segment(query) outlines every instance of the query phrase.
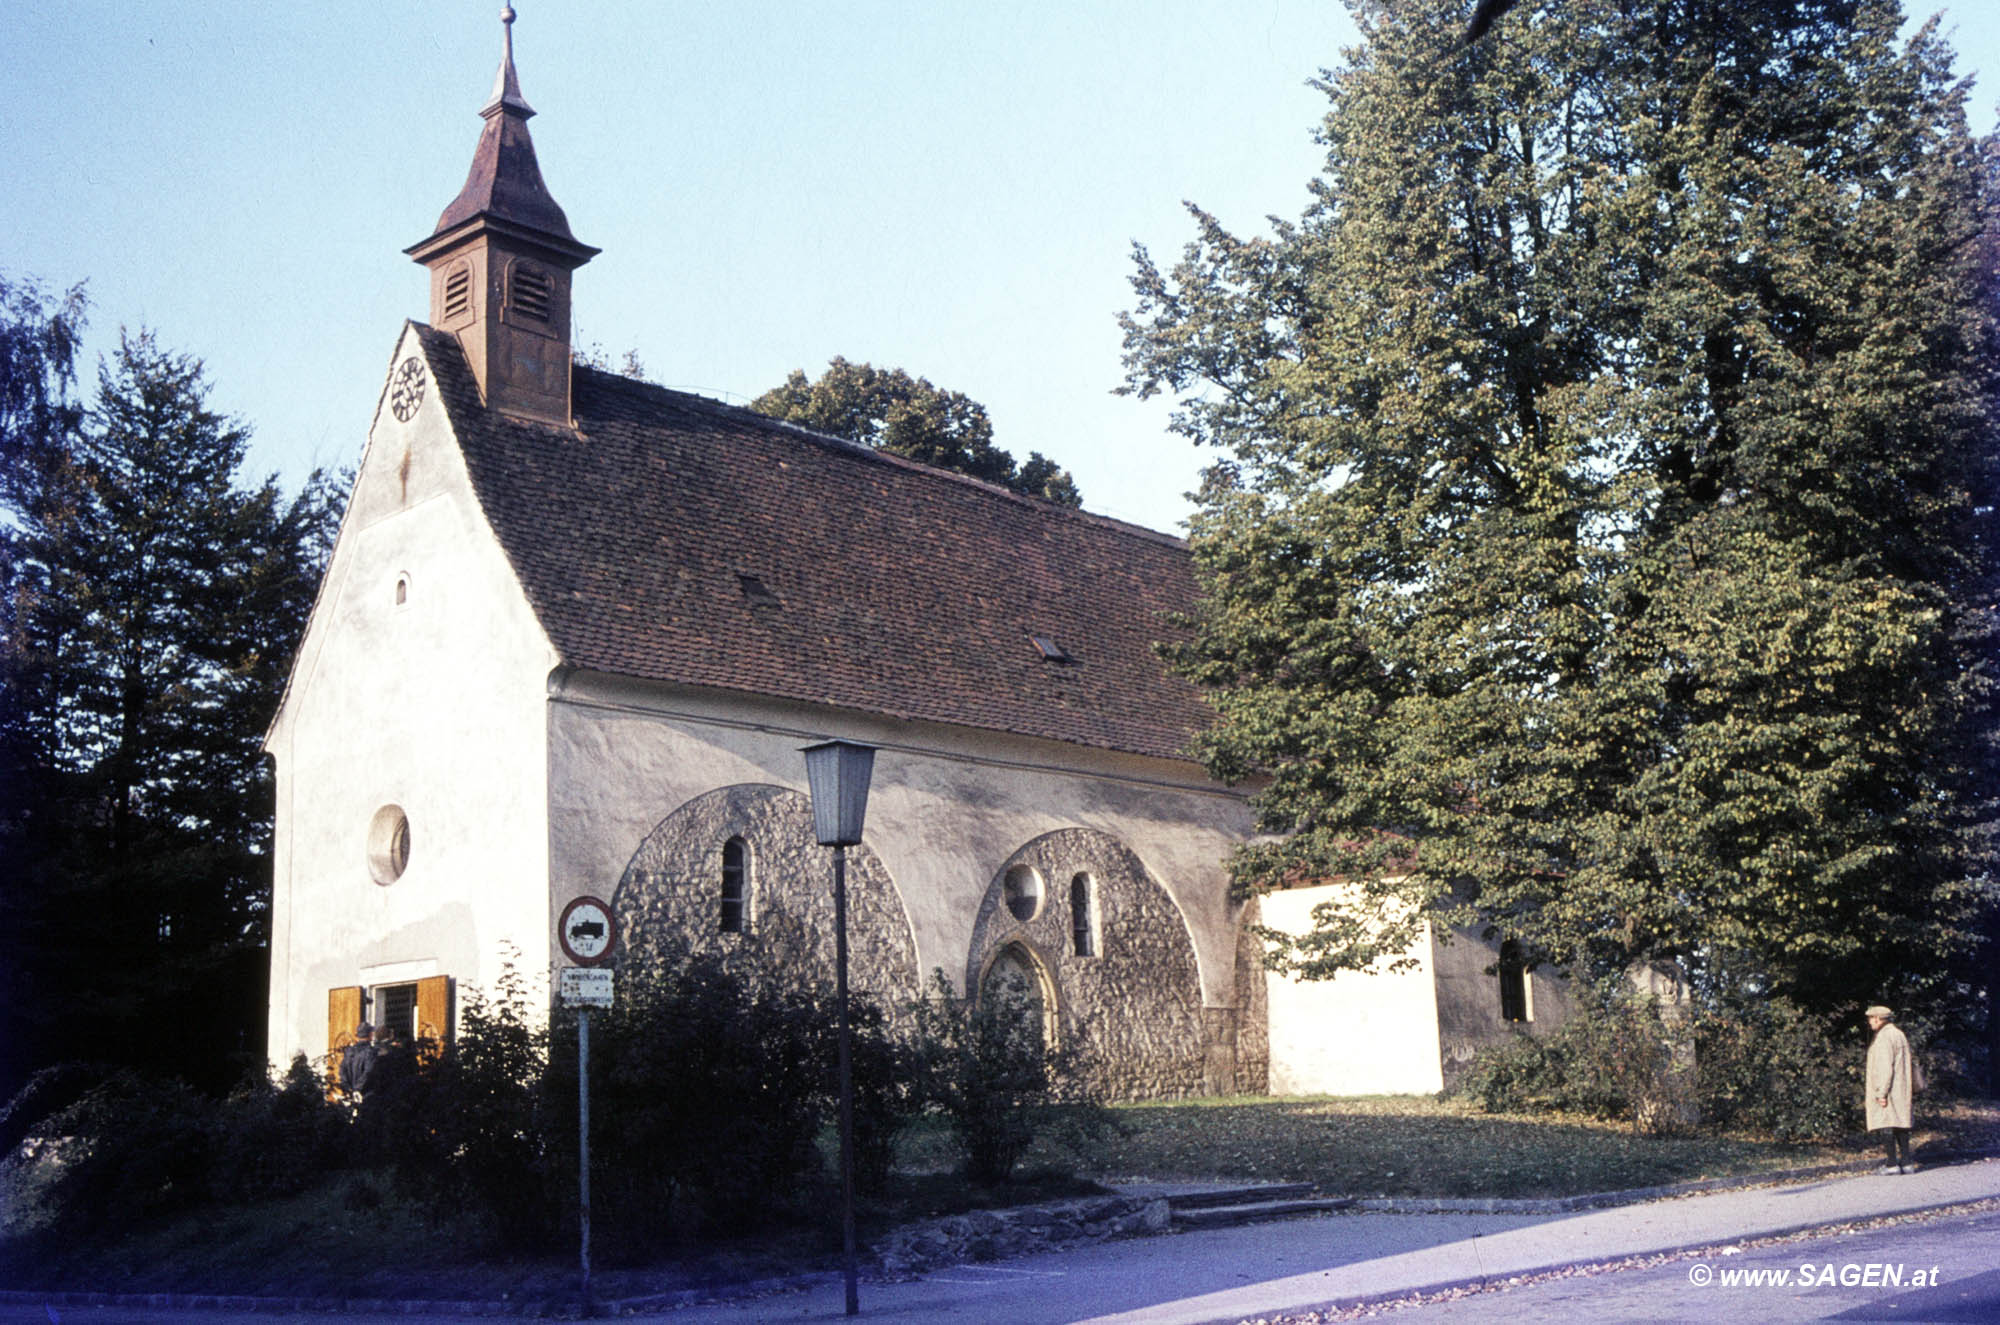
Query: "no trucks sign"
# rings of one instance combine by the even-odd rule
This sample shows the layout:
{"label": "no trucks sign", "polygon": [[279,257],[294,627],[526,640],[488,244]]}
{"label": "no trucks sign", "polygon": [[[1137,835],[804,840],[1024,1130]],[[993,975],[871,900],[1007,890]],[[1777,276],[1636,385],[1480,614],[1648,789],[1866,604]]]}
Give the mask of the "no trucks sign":
{"label": "no trucks sign", "polygon": [[608,904],[594,897],[584,896],[571,901],[562,912],[557,927],[557,938],[563,953],[579,966],[596,966],[608,961],[616,942],[616,924]]}
{"label": "no trucks sign", "polygon": [[601,967],[612,956],[617,940],[616,924],[610,906],[601,899],[585,895],[572,900],[561,912],[557,925],[557,937],[562,953],[578,965],[560,970],[558,993],[563,1006],[577,1010],[579,1114],[579,1190],[581,1283],[586,1315],[590,1314],[590,1277],[591,1203],[590,1199],[589,1012],[592,1007],[608,1008],[612,1005],[613,973],[607,969],[578,969]]}

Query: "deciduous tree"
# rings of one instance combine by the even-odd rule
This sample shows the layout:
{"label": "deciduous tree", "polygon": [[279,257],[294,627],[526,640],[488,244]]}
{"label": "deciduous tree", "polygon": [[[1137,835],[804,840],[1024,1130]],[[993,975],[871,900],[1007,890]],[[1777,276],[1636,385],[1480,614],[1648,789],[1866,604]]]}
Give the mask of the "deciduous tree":
{"label": "deciduous tree", "polygon": [[1170,272],[1139,251],[1127,337],[1128,391],[1180,394],[1179,431],[1225,454],[1207,474],[1191,536],[1203,593],[1175,666],[1210,692],[1221,718],[1197,749],[1219,776],[1265,779],[1256,801],[1273,839],[1243,849],[1234,868],[1247,889],[1343,876],[1355,895],[1276,959],[1307,976],[1328,976],[1405,949],[1425,921],[1485,924],[1569,968],[1713,960],[1819,1008],[1909,994],[1966,954],[1992,882],[1992,668],[1995,654],[1996,194],[1992,147],[1970,134],[1947,48],[1930,26],[1899,45],[1900,8],[1887,0],[1523,1],[1476,46],[1463,43],[1460,6],[1428,0],[1356,0],[1364,43],[1324,78],[1326,166],[1302,219],[1246,240],[1197,210],[1198,238]]}
{"label": "deciduous tree", "polygon": [[1037,451],[1023,464],[993,444],[991,424],[984,406],[960,393],[941,389],[900,369],[881,369],[835,357],[820,378],[809,381],[802,370],[793,370],[785,384],[755,399],[751,407],[761,413],[858,442],[929,465],[960,472],[1031,496],[1074,508],[1082,503],[1072,476]]}

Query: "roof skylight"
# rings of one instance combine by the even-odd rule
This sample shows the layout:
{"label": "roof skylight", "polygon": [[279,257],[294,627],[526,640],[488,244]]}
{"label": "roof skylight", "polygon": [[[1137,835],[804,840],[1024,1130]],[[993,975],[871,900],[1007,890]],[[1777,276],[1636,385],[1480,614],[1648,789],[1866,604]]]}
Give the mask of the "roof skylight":
{"label": "roof skylight", "polygon": [[1047,662],[1062,664],[1072,664],[1077,661],[1065,648],[1051,637],[1038,634],[1031,634],[1030,638],[1042,659]]}

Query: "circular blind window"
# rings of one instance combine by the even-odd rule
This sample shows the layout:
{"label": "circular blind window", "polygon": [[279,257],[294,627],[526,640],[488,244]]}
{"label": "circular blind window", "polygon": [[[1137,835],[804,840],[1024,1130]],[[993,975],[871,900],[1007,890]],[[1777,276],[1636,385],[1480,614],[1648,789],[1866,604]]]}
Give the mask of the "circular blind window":
{"label": "circular blind window", "polygon": [[1008,910],[1017,921],[1024,923],[1032,920],[1040,910],[1043,894],[1042,880],[1034,870],[1027,866],[1016,866],[1006,873],[1003,883],[1003,900]]}

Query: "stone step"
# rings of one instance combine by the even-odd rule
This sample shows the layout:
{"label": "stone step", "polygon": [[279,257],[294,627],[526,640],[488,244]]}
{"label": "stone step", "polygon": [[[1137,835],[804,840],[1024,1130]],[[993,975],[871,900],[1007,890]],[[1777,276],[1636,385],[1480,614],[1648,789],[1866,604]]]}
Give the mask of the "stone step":
{"label": "stone step", "polygon": [[1280,1184],[1259,1184],[1174,1195],[1169,1197],[1169,1207],[1177,1216],[1179,1212],[1250,1203],[1293,1199],[1310,1196],[1315,1188],[1310,1182]]}
{"label": "stone step", "polygon": [[1346,1209],[1354,1204],[1354,1198],[1306,1198],[1260,1201],[1229,1205],[1204,1207],[1171,1213],[1173,1226],[1180,1229],[1227,1227],[1261,1220]]}

